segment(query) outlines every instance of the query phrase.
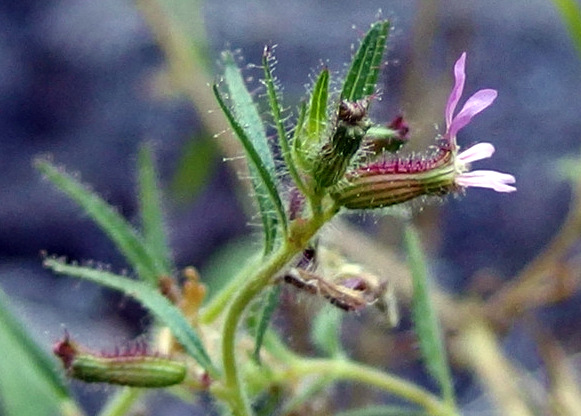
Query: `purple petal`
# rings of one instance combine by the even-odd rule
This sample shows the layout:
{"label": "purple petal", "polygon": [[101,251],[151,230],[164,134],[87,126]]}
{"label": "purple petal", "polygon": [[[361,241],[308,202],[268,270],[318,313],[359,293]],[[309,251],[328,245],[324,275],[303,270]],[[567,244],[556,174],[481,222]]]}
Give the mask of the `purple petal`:
{"label": "purple petal", "polygon": [[454,112],[463,92],[465,81],[465,68],[466,52],[463,52],[460,58],[456,62],[454,68],[455,84],[450,94],[446,107],[445,114],[447,131],[448,131],[452,122]]}
{"label": "purple petal", "polygon": [[497,96],[497,91],[492,89],[484,89],[478,91],[468,99],[462,109],[454,119],[449,127],[448,133],[448,137],[455,137],[458,131],[469,123],[474,116],[485,109],[493,103]]}
{"label": "purple petal", "polygon": [[478,170],[476,171],[464,173],[455,178],[455,183],[460,186],[465,187],[479,187],[492,189],[498,192],[511,192],[516,191],[516,187],[509,185],[515,183],[516,181],[515,177],[511,175],[495,171],[485,170]]}
{"label": "purple petal", "polygon": [[469,148],[462,152],[458,155],[458,159],[464,163],[469,163],[491,157],[495,151],[494,145],[484,142],[486,143],[479,143]]}

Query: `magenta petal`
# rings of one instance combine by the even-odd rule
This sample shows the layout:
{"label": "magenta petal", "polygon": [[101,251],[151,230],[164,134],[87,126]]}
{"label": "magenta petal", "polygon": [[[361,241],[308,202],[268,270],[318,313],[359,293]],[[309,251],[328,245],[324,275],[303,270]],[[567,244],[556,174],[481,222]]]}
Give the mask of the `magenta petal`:
{"label": "magenta petal", "polygon": [[486,143],[479,143],[469,148],[462,152],[458,155],[458,159],[464,163],[469,163],[491,157],[495,151],[494,145],[484,142]]}
{"label": "magenta petal", "polygon": [[509,185],[515,183],[517,179],[512,175],[495,171],[485,170],[479,170],[470,172],[464,173],[455,178],[456,184],[463,187],[479,187],[492,189],[498,192],[511,192],[516,191],[516,187]]}
{"label": "magenta petal", "polygon": [[447,131],[448,131],[453,119],[453,114],[460,99],[463,92],[465,81],[465,69],[466,51],[461,56],[456,62],[454,68],[455,83],[454,87],[451,92],[446,106],[445,114]]}
{"label": "magenta petal", "polygon": [[497,96],[497,91],[492,89],[484,89],[477,92],[469,98],[458,115],[454,118],[450,127],[449,128],[449,137],[455,137],[458,131],[469,123],[473,117],[491,105]]}

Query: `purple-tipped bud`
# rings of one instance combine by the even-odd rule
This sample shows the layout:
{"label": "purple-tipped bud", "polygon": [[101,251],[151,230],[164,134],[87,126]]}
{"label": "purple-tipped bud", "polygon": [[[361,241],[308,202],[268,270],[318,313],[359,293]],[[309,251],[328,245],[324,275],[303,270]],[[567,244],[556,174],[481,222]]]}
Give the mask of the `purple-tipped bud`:
{"label": "purple-tipped bud", "polygon": [[372,153],[376,155],[380,154],[384,152],[394,153],[401,149],[401,147],[409,141],[409,127],[402,115],[398,115],[391,123],[386,126],[377,125],[369,128],[364,137],[365,148]]}
{"label": "purple-tipped bud", "polygon": [[423,195],[443,195],[458,188],[454,183],[455,174],[451,151],[439,150],[437,154],[430,158],[420,158],[398,159],[390,161],[376,162],[349,173],[347,180],[337,186],[337,190],[333,192],[332,196],[340,205],[350,209],[369,209],[386,207],[406,202]]}

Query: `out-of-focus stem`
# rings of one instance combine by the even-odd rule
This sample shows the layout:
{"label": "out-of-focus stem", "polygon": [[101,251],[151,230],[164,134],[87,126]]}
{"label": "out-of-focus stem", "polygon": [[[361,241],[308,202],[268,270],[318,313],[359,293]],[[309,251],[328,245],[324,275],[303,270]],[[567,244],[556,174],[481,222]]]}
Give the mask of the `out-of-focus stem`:
{"label": "out-of-focus stem", "polygon": [[410,382],[404,380],[372,367],[342,359],[298,359],[289,363],[289,368],[280,374],[281,379],[306,377],[314,375],[324,377],[330,377],[335,382],[339,380],[348,380],[373,386],[403,398],[424,408],[432,416],[457,416],[456,411],[446,403],[427,391]]}
{"label": "out-of-focus stem", "polygon": [[496,401],[504,416],[529,416],[533,415],[522,399],[516,382],[517,378],[514,370],[509,362],[504,356],[497,342],[495,335],[489,326],[482,320],[470,314],[466,314],[467,317],[472,316],[473,322],[464,328],[460,337],[461,354],[468,364],[476,373]]}

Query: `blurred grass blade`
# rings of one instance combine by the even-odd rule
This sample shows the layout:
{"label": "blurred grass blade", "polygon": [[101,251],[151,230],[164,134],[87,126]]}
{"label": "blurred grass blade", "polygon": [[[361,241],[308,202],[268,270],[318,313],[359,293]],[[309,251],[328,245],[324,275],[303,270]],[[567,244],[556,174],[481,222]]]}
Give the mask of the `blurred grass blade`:
{"label": "blurred grass blade", "polygon": [[9,301],[4,292],[0,289],[0,350],[2,354],[0,361],[0,414],[7,416],[20,416],[24,415],[47,416],[58,414],[59,410],[68,406],[69,409],[77,407],[69,396],[69,391],[57,370],[59,366],[31,337],[25,330],[23,325],[14,317],[8,307]]}
{"label": "blurred grass blade", "polygon": [[142,279],[153,285],[157,286],[157,279],[165,272],[163,268],[155,264],[146,247],[135,229],[116,211],[106,202],[71,176],[47,161],[38,159],[34,164],[37,168],[48,180],[82,207],[85,211],[109,237]]}
{"label": "blurred grass blade", "polygon": [[164,270],[166,276],[171,276],[173,268],[171,255],[164,227],[164,223],[161,202],[162,197],[157,180],[157,174],[154,163],[154,160],[151,148],[147,144],[142,146],[139,152],[138,163],[139,197],[140,202],[144,241],[158,267]]}
{"label": "blurred grass blade", "polygon": [[374,93],[376,87],[377,79],[381,70],[381,65],[386,45],[388,32],[390,26],[389,21],[383,20],[373,24],[362,41],[348,71],[343,87],[341,95],[341,99],[351,101],[355,101]]}
{"label": "blurred grass blade", "polygon": [[408,223],[405,228],[404,237],[413,284],[412,314],[421,352],[430,373],[438,383],[443,397],[448,403],[454,403],[453,382],[444,347],[441,330],[430,296],[427,269],[418,233],[412,224]]}
{"label": "blurred grass blade", "polygon": [[267,291],[256,327],[255,342],[255,347],[253,355],[255,360],[260,364],[260,352],[264,338],[265,333],[267,330],[270,322],[275,311],[278,306],[281,289],[281,285],[275,285]]}
{"label": "blurred grass blade", "polygon": [[323,307],[315,317],[311,330],[311,339],[319,351],[331,357],[335,357],[346,356],[341,345],[341,324],[344,316],[344,312],[335,307]]}
{"label": "blurred grass blade", "polygon": [[275,244],[277,223],[279,218],[283,218],[286,224],[286,217],[278,191],[275,186],[273,177],[269,174],[259,155],[254,147],[250,138],[227,106],[217,85],[213,85],[213,89],[220,106],[227,118],[234,132],[240,140],[244,147],[250,161],[249,166],[252,182],[255,192],[261,215],[265,240],[265,254],[271,252]]}
{"label": "blurred grass blade", "polygon": [[581,7],[578,0],[552,0],[560,13],[563,20],[576,47],[579,54],[581,55]]}
{"label": "blurred grass blade", "polygon": [[44,266],[50,268],[56,273],[82,278],[122,292],[126,295],[137,300],[162,322],[167,325],[175,337],[189,354],[205,369],[215,376],[217,372],[210,359],[198,335],[178,309],[156,290],[146,284],[117,275],[99,270],[71,265],[55,259],[49,258],[44,260]]}
{"label": "blurred grass blade", "polygon": [[276,84],[276,81],[273,75],[274,65],[275,59],[272,53],[272,49],[266,46],[263,53],[264,82],[267,91],[271,112],[278,136],[278,141],[285,164],[289,171],[290,175],[299,189],[304,190],[304,185],[300,176],[297,171],[290,153],[290,147],[283,119],[279,96],[279,89]]}
{"label": "blurred grass blade", "polygon": [[415,410],[403,407],[397,406],[390,406],[386,405],[384,406],[369,406],[364,408],[345,411],[340,412],[335,414],[335,416],[426,416],[430,415],[426,412],[421,410]]}

